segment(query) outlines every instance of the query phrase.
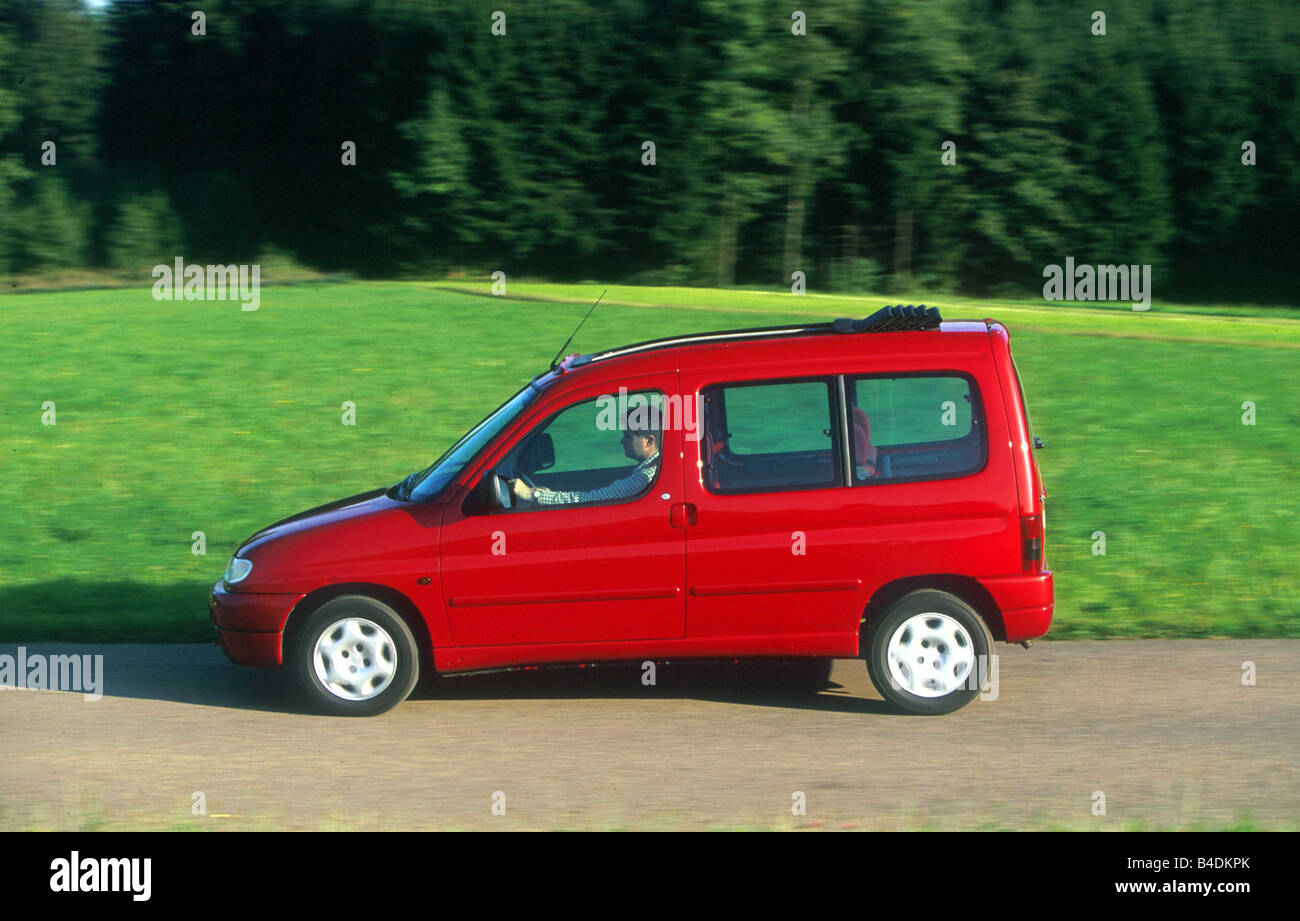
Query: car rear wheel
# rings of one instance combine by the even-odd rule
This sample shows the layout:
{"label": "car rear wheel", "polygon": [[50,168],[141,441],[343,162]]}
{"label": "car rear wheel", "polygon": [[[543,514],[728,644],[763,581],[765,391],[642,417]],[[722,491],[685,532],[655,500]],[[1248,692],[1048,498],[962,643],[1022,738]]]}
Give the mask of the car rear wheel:
{"label": "car rear wheel", "polygon": [[870,679],[886,701],[908,712],[937,715],[952,712],[970,703],[980,692],[980,682],[988,672],[993,639],[983,619],[968,604],[953,594],[936,590],[921,590],[904,596],[871,624],[866,658]]}
{"label": "car rear wheel", "polygon": [[410,628],[394,610],[381,602],[365,596],[350,595],[332,599],[312,614],[298,636],[294,659],[299,677],[311,700],[326,712],[338,715],[370,716],[384,712],[408,697],[419,678],[418,649]]}

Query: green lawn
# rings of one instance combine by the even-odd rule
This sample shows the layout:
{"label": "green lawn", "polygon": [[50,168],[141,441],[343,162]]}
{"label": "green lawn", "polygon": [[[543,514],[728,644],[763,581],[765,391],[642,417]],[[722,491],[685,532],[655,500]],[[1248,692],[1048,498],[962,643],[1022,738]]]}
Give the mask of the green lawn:
{"label": "green lawn", "polygon": [[[510,283],[511,298],[485,298],[486,282],[354,283],[264,287],[260,311],[242,313],[236,303],[154,302],[148,287],[0,296],[6,347],[0,367],[0,436],[5,450],[0,489],[7,527],[0,531],[0,640],[207,640],[206,592],[241,539],[277,517],[364,489],[392,483],[430,459],[546,364],[603,286]],[[1149,313],[1075,306],[915,297],[958,317],[996,317],[1010,326],[1037,433],[1048,445],[1039,455],[1049,494],[1048,558],[1057,575],[1058,616],[1052,636],[1300,636],[1300,569],[1294,561],[1298,535],[1300,314],[1243,309],[1185,312],[1157,303]],[[613,286],[570,350],[584,351],[681,332],[865,313],[898,298],[798,297],[782,292]],[[1242,426],[1242,402],[1257,404],[1258,425]],[[357,426],[341,425],[342,402],[355,401]],[[206,533],[207,556],[190,553],[194,531]],[[57,425],[41,425],[44,401],[56,403]],[[1096,530],[1106,532],[1106,556],[1090,553]]]}

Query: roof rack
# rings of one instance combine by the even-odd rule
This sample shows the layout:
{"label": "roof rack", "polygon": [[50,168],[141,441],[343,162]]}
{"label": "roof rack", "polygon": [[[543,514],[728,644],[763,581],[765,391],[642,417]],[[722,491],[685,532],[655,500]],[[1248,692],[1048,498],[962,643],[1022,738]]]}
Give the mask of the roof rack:
{"label": "roof rack", "polygon": [[868,317],[858,320],[843,318],[835,320],[832,325],[836,332],[845,333],[930,330],[939,328],[942,321],[938,308],[922,306],[909,305],[885,306]]}
{"label": "roof rack", "polygon": [[801,326],[772,326],[718,331],[663,338],[641,342],[566,359],[567,368],[574,368],[593,362],[645,351],[676,346],[741,339],[843,333],[936,330],[942,322],[938,308],[921,305],[891,305],[882,308],[866,318],[856,319],[841,318],[834,321],[809,324]]}

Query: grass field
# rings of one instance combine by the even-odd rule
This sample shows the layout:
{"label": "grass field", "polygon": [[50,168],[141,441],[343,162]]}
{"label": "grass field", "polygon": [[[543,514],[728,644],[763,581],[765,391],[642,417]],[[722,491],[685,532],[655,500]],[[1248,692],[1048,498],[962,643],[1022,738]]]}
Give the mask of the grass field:
{"label": "grass field", "polygon": [[[0,296],[6,345],[0,369],[0,436],[5,450],[0,488],[6,526],[0,533],[0,640],[207,640],[206,592],[239,542],[258,527],[295,511],[396,480],[424,464],[546,364],[603,286],[510,283],[510,298],[485,298],[486,283],[346,283],[264,287],[261,310],[243,313],[233,302],[154,302],[148,287]],[[1300,524],[1296,496],[1300,489],[1300,312],[1154,306],[1149,313],[1060,305],[915,297],[955,317],[994,317],[1007,322],[1031,407],[1049,499],[1048,559],[1058,578],[1055,637],[1300,636]],[[662,335],[815,317],[860,316],[898,298],[796,297],[784,292],[613,287],[570,350],[586,351]],[[343,401],[355,402],[357,425],[341,425]],[[1256,404],[1257,425],[1242,425],[1243,401]],[[206,534],[206,556],[190,552],[195,531]],[[55,403],[57,425],[41,424],[45,401]],[[1105,531],[1106,555],[1093,555],[1093,532]]]}

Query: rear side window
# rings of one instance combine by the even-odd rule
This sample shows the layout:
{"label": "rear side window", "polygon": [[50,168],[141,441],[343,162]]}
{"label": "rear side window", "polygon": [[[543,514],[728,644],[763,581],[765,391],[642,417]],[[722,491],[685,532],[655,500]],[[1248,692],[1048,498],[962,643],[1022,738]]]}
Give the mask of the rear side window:
{"label": "rear side window", "polygon": [[837,458],[841,449],[831,380],[821,379],[717,386],[704,390],[705,430],[704,434],[705,480],[708,490],[719,493],[770,491],[840,486],[842,482]]}
{"label": "rear side window", "polygon": [[848,379],[850,450],[854,484],[866,484],[887,481],[947,478],[973,473],[983,467],[986,455],[983,416],[977,389],[967,376],[955,374],[891,376],[861,376]]}

